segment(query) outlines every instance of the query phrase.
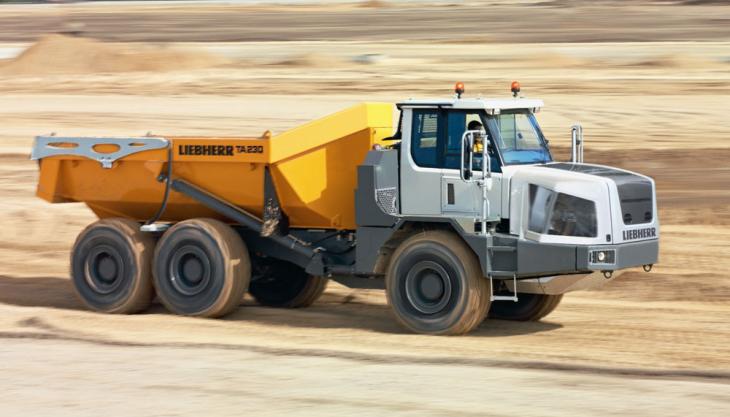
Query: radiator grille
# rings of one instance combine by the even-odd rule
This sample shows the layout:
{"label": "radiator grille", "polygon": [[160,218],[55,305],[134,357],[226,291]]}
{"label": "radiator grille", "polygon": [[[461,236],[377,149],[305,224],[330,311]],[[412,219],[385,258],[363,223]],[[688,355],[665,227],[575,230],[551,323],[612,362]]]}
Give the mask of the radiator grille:
{"label": "radiator grille", "polygon": [[609,178],[616,184],[618,191],[621,205],[623,221],[625,225],[631,225],[649,223],[653,220],[655,213],[653,213],[653,191],[652,182],[648,179],[642,176],[629,172],[608,167],[585,164],[559,163],[544,165],[547,167],[577,172]]}

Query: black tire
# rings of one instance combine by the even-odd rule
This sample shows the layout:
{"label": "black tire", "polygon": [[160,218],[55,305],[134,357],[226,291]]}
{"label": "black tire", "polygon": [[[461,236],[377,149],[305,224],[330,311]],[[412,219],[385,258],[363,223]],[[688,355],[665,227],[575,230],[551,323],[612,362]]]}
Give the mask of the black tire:
{"label": "black tire", "polygon": [[562,299],[563,295],[525,294],[518,294],[518,302],[508,301],[497,301],[493,302],[489,311],[489,318],[505,320],[526,321],[537,321],[543,318],[552,312],[558,305]]}
{"label": "black tire", "polygon": [[138,222],[121,218],[110,218],[97,221],[84,229],[77,238],[71,253],[71,275],[76,294],[87,307],[97,311],[116,314],[129,314],[143,311],[149,306],[154,296],[151,267],[155,241],[151,236],[140,231]]}
{"label": "black tire", "polygon": [[386,275],[386,295],[397,321],[410,330],[418,333],[442,335],[464,334],[472,330],[480,324],[487,313],[490,303],[488,282],[483,276],[480,266],[475,254],[458,236],[446,231],[428,231],[411,237],[404,241],[393,254]]}
{"label": "black tire", "polygon": [[177,223],[167,231],[158,242],[154,257],[154,282],[160,302],[171,312],[182,315],[202,317],[219,317],[230,313],[239,305],[248,286],[251,274],[250,258],[245,244],[239,235],[229,226],[217,220],[200,218],[188,220]]}
{"label": "black tire", "polygon": [[308,275],[305,270],[291,263],[283,261],[268,261],[258,263],[254,268],[257,278],[250,283],[249,292],[260,304],[273,307],[292,308],[299,308],[311,306],[324,292],[328,282],[328,278]]}

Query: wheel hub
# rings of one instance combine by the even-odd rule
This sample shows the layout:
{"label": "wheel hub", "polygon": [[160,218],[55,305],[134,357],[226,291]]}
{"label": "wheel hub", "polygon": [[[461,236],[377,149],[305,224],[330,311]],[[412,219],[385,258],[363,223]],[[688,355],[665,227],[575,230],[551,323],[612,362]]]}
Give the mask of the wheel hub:
{"label": "wheel hub", "polygon": [[420,282],[419,289],[422,296],[426,299],[430,301],[437,300],[442,296],[444,288],[444,284],[440,277],[436,274],[432,273],[426,273],[422,278]]}
{"label": "wheel hub", "polygon": [[207,287],[211,277],[211,265],[207,254],[204,250],[197,246],[191,245],[186,245],[176,250],[171,260],[171,269],[172,273],[170,279],[175,290],[184,295],[189,296],[195,295],[203,291]]}
{"label": "wheel hub", "polygon": [[84,266],[85,274],[85,279],[90,288],[97,293],[106,295],[115,291],[122,283],[125,271],[124,263],[118,250],[110,245],[101,244],[92,249],[88,255]]}
{"label": "wheel hub", "polygon": [[203,277],[203,267],[201,261],[197,257],[193,256],[188,256],[182,260],[182,273],[185,278],[192,283],[198,283]]}
{"label": "wheel hub", "polygon": [[101,280],[109,282],[113,281],[117,274],[118,270],[117,264],[111,256],[105,254],[102,256],[100,256],[97,262],[97,269],[99,277]]}
{"label": "wheel hub", "polygon": [[437,263],[432,261],[421,261],[412,267],[408,273],[405,280],[405,290],[407,299],[414,308],[421,313],[429,315],[438,313],[444,309],[450,300],[452,289],[449,275],[445,269]]}

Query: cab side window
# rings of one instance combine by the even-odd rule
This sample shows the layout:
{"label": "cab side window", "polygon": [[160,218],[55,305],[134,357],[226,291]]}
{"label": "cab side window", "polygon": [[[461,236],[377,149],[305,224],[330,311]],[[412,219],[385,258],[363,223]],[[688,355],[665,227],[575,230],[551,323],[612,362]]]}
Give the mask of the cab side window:
{"label": "cab side window", "polygon": [[[471,130],[486,129],[482,125],[482,119],[479,111],[469,110],[413,109],[413,117],[411,139],[411,154],[417,166],[431,168],[460,169],[461,147],[461,140],[464,133],[469,127],[469,125],[478,122],[478,126]],[[490,154],[492,172],[501,172],[499,159],[493,150]],[[473,166],[477,171],[482,169],[482,156],[480,150],[474,156]]]}
{"label": "cab side window", "polygon": [[440,115],[438,110],[434,109],[432,110],[414,110],[411,142],[411,151],[413,159],[418,166],[435,168],[439,168],[439,121]]}
{"label": "cab side window", "polygon": [[467,130],[470,123],[475,121],[481,123],[480,114],[476,112],[456,111],[450,111],[448,114],[447,127],[448,125],[447,142],[445,152],[445,157],[443,167],[449,169],[460,169],[461,145],[461,140],[464,133]]}
{"label": "cab side window", "polygon": [[[447,143],[443,167],[447,169],[460,169],[461,145],[461,140],[463,135],[466,130],[470,130],[469,125],[473,126],[472,130],[485,130],[488,138],[492,140],[489,129],[483,125],[483,121],[478,111],[469,111],[453,110],[448,112],[447,121]],[[501,166],[499,158],[491,143],[489,151],[492,172],[501,172]],[[481,146],[475,146],[473,166],[475,170],[480,171],[482,168]]]}

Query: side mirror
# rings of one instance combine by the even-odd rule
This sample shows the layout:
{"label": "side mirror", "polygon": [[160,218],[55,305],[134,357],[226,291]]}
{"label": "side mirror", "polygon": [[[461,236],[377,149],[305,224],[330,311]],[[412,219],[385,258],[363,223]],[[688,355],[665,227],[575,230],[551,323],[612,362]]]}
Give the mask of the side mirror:
{"label": "side mirror", "polygon": [[477,136],[482,137],[482,147],[481,154],[482,158],[481,179],[485,180],[491,190],[491,159],[488,152],[490,140],[483,130],[466,130],[462,136],[461,147],[461,153],[460,176],[463,181],[469,182],[473,181],[473,176],[474,146]]}
{"label": "side mirror", "polygon": [[474,135],[474,131],[470,131],[466,130],[462,136],[461,145],[460,174],[460,176],[463,181],[470,182],[473,176],[473,155]]}

